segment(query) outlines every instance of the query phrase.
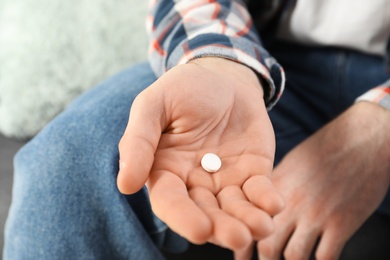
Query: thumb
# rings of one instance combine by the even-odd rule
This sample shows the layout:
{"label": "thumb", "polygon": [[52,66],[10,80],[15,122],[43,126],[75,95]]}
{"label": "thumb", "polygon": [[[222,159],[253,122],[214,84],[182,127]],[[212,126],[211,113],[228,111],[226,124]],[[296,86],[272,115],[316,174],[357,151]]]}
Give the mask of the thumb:
{"label": "thumb", "polygon": [[157,90],[149,87],[138,95],[134,101],[131,108],[128,124],[124,134],[121,139],[119,144],[120,168],[117,179],[117,185],[120,192],[127,194],[131,194],[140,190],[144,185],[148,177],[154,161],[154,155],[158,145],[161,135],[165,117],[163,99]]}

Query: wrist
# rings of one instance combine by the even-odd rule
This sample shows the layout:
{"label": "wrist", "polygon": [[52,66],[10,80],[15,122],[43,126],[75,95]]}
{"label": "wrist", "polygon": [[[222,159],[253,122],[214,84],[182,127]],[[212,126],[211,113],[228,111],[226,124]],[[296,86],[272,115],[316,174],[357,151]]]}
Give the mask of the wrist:
{"label": "wrist", "polygon": [[372,120],[372,124],[376,127],[377,131],[374,132],[374,136],[372,138],[374,142],[378,143],[379,148],[375,153],[370,156],[380,157],[379,163],[385,168],[384,172],[388,173],[389,181],[390,186],[390,163],[388,159],[390,156],[390,110],[384,107],[377,103],[361,101],[355,104],[355,106],[359,106],[362,111],[364,110],[367,115],[368,120]]}
{"label": "wrist", "polygon": [[346,113],[350,113],[350,118],[346,125],[352,125],[346,129],[351,133],[351,137],[355,139],[362,144],[362,149],[367,151],[365,154],[377,162],[377,167],[388,169],[383,171],[390,175],[390,163],[388,159],[390,156],[390,131],[387,130],[390,129],[390,111],[376,103],[370,102],[362,101],[354,104]]}
{"label": "wrist", "polygon": [[380,154],[382,155],[390,155],[390,132],[385,130],[390,128],[390,112],[374,103],[366,102],[358,102],[353,105],[343,113],[323,127],[310,138],[316,137],[317,142],[313,146],[321,148],[322,153],[319,159],[330,154],[344,153],[348,153],[353,150],[358,151],[366,157],[370,157],[376,155],[380,150],[387,149]]}
{"label": "wrist", "polygon": [[214,72],[215,73],[220,74],[224,77],[238,77],[244,84],[248,84],[259,89],[264,100],[265,93],[264,88],[265,90],[263,79],[252,69],[244,64],[234,61],[235,60],[226,59],[222,57],[212,57],[206,56],[208,57],[203,57],[191,60],[189,63],[198,65],[203,67]]}

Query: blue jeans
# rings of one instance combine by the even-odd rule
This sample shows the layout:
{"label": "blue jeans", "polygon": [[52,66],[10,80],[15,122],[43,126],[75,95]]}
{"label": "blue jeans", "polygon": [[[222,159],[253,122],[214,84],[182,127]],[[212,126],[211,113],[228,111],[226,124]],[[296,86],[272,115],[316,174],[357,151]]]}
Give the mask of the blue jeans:
{"label": "blue jeans", "polygon": [[[156,79],[148,64],[140,64],[118,74],[78,98],[32,140],[19,151],[14,160],[15,169],[13,193],[13,199],[6,225],[4,254],[4,260],[34,259],[162,259],[159,247],[179,251],[186,248],[187,242],[168,229],[151,211],[147,193],[144,189],[134,195],[126,196],[119,193],[116,186],[116,177],[118,169],[118,152],[117,145],[125,129],[132,102],[136,96]],[[331,49],[305,48],[292,45],[280,44],[271,48],[271,52],[284,66],[288,78],[286,90],[278,105],[270,113],[276,133],[277,141],[276,163],[280,160],[285,153],[352,104],[355,98],[369,88],[382,82],[388,77],[380,59],[350,51]]]}

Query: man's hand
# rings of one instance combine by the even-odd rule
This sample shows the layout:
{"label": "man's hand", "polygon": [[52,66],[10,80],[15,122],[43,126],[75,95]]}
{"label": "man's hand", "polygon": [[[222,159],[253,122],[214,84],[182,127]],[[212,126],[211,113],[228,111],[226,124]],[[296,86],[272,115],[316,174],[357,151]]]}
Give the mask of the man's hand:
{"label": "man's hand", "polygon": [[[263,91],[258,79],[253,71],[242,65],[228,60],[217,58],[201,58],[190,63],[173,68],[138,96],[132,106],[128,125],[119,146],[120,154],[120,170],[117,181],[120,191],[127,194],[136,192],[146,183],[148,188],[153,210],[171,229],[194,243],[200,244],[208,241],[237,252],[237,258],[247,257],[240,253],[253,242],[269,235],[273,230],[272,216],[280,212],[284,204],[282,199],[271,183],[270,176],[273,166],[273,159],[275,146],[273,130],[263,100]],[[217,154],[222,159],[222,167],[217,173],[209,173],[202,169],[200,162],[203,155],[209,152]]]}
{"label": "man's hand", "polygon": [[274,219],[276,227],[275,233],[259,243],[258,248],[262,260],[279,259],[283,254],[286,259],[308,259],[317,242],[316,259],[338,259],[341,252],[346,242],[365,221],[377,208],[383,199],[389,187],[390,177],[390,112],[377,105],[366,102],[359,102],[329,124],[292,150],[275,169],[273,177],[273,182],[283,195],[286,201],[286,208]]}

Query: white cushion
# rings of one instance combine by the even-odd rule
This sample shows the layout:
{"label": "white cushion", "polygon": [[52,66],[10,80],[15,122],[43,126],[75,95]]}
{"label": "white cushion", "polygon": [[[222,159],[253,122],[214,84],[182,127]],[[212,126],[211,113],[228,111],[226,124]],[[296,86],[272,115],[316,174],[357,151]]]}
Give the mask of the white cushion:
{"label": "white cushion", "polygon": [[147,59],[147,39],[145,28],[147,1],[133,0],[82,0],[74,1],[52,0],[0,0],[0,131],[3,135],[20,139],[24,139],[32,137],[68,104],[73,99],[84,91],[92,87],[109,76],[136,62]]}

